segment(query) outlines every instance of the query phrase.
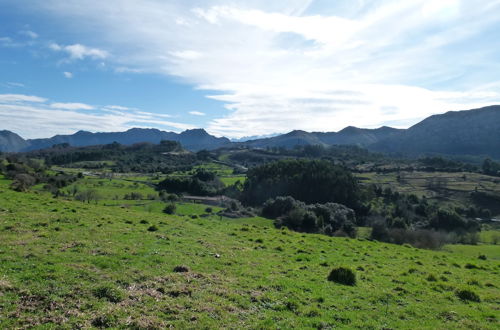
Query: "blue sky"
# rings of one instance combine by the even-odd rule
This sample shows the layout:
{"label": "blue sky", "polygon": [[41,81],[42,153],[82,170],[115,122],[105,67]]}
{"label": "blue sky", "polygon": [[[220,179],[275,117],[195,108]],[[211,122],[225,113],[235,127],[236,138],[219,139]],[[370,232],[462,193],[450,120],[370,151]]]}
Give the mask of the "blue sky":
{"label": "blue sky", "polygon": [[11,130],[27,138],[46,137],[58,134],[71,134],[78,130],[101,131],[122,131],[132,127],[154,127],[173,132],[201,126],[211,133],[235,138],[286,132],[295,129],[311,131],[335,131],[349,125],[372,128],[384,125],[407,127],[430,115],[453,110],[468,109],[500,103],[500,1],[490,0],[397,0],[301,0],[273,1],[187,0],[181,1],[139,0],[43,0],[0,0],[0,129]]}

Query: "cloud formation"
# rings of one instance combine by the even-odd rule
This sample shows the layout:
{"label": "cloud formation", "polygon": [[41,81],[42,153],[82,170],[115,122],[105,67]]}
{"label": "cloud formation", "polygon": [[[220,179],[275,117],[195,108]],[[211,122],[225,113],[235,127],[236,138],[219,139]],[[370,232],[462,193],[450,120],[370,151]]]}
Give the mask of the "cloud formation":
{"label": "cloud formation", "polygon": [[89,47],[79,44],[68,45],[66,46],[55,43],[52,43],[48,46],[51,50],[59,52],[64,52],[68,54],[71,60],[82,60],[86,58],[97,59],[104,59],[110,55],[107,51],[96,48]]}
{"label": "cloud formation", "polygon": [[189,114],[195,116],[205,116],[206,114],[202,112],[196,111],[190,111]]}
{"label": "cloud formation", "polygon": [[96,132],[123,131],[135,127],[149,127],[153,126],[170,131],[177,131],[193,128],[192,125],[165,120],[163,115],[156,114],[120,106],[96,106],[80,103],[64,103],[58,102],[48,103],[48,99],[36,96],[17,94],[0,94],[0,121],[3,129],[19,133],[25,138],[35,138],[48,137],[58,134],[72,134],[80,130],[86,130]]}
{"label": "cloud formation", "polygon": [[372,127],[383,125],[406,127],[429,115],[452,110],[473,108],[500,102],[497,56],[500,44],[494,43],[500,24],[500,1],[470,0],[391,0],[322,2],[311,0],[271,1],[257,0],[238,2],[226,0],[189,1],[131,0],[86,1],[68,0],[46,0],[36,5],[63,21],[69,19],[80,24],[73,32],[81,41],[86,36],[111,52],[76,44],[65,46],[53,44],[53,50],[67,53],[70,59],[109,59],[117,72],[153,73],[176,77],[198,89],[205,90],[209,98],[222,102],[227,110],[226,114],[208,123],[208,131],[217,134],[238,137],[301,129],[312,131],[334,131],[349,125]]}

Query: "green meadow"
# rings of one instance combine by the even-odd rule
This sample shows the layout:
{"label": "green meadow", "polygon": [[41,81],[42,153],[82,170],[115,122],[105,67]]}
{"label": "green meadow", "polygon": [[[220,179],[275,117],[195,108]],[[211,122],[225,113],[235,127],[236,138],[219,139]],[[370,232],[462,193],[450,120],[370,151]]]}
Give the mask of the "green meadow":
{"label": "green meadow", "polygon": [[[24,193],[11,191],[8,180],[0,179],[0,328],[125,328],[148,329],[172,327],[179,328],[257,328],[462,329],[498,329],[500,298],[500,245],[485,243],[474,246],[457,245],[447,246],[440,252],[370,241],[364,238],[352,239],[300,233],[274,228],[272,221],[263,218],[229,219],[214,215],[220,209],[213,207],[211,214],[203,204],[178,203],[175,216],[162,213],[165,203],[157,200],[124,200],[123,195],[134,191],[146,196],[155,192],[149,185],[123,179],[102,179],[88,177],[77,182],[82,188],[96,189],[103,197],[96,202],[84,203],[35,190]],[[357,282],[353,287],[326,280],[330,271],[340,265],[354,270]]]}

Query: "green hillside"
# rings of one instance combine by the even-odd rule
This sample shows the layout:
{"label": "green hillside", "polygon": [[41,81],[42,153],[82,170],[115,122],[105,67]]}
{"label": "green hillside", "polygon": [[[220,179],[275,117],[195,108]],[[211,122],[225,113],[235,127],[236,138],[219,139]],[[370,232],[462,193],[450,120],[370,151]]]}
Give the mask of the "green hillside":
{"label": "green hillside", "polygon": [[[0,328],[44,328],[110,327],[148,329],[171,327],[184,328],[337,328],[390,329],[400,328],[491,329],[497,328],[500,303],[500,245],[454,246],[438,252],[359,239],[337,238],[275,229],[270,220],[260,218],[228,219],[208,214],[202,205],[181,204],[182,216],[162,214],[160,207],[146,208],[147,201],[129,201],[130,206],[111,198],[127,190],[148,193],[148,187],[121,184],[116,180],[108,180],[109,184],[95,184],[90,178],[81,182],[102,191],[104,200],[90,204],[58,198],[36,189],[25,193],[9,190],[10,181],[2,179],[0,183]],[[357,279],[355,287],[327,281],[330,270],[344,265],[355,271]]]}

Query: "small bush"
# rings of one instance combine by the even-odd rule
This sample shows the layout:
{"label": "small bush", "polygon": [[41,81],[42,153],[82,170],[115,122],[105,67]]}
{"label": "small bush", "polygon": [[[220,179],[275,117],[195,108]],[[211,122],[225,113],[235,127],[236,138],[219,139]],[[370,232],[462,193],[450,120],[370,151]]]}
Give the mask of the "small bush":
{"label": "small bush", "polygon": [[121,302],[124,298],[124,296],[122,292],[118,289],[110,285],[104,285],[96,288],[93,291],[94,296],[98,298],[103,298],[111,302],[116,303]]}
{"label": "small bush", "polygon": [[468,289],[464,289],[456,292],[457,297],[464,301],[468,301],[479,302],[481,301],[479,295],[474,292],[474,291]]}
{"label": "small bush", "polygon": [[174,267],[173,271],[176,272],[189,272],[189,268],[187,266],[181,265],[179,266]]}
{"label": "small bush", "polygon": [[154,225],[150,226],[147,230],[151,232],[153,232],[158,231],[158,227]]}
{"label": "small bush", "polygon": [[176,205],[173,203],[168,204],[164,209],[163,212],[167,214],[170,214],[171,215],[175,213],[176,209]]}
{"label": "small bush", "polygon": [[426,279],[427,281],[432,282],[436,282],[437,280],[436,276],[432,274],[430,274]]}
{"label": "small bush", "polygon": [[467,263],[464,267],[467,269],[478,269],[479,267],[473,264],[469,263]]}
{"label": "small bush", "polygon": [[214,210],[210,207],[207,207],[205,210],[206,213],[212,213],[213,211]]}
{"label": "small bush", "polygon": [[486,255],[480,255],[479,254],[478,259],[483,260],[487,260],[487,259]]}
{"label": "small bush", "polygon": [[150,223],[146,220],[142,220],[141,219],[140,224],[147,224]]}
{"label": "small bush", "polygon": [[355,273],[351,269],[344,267],[337,267],[339,268],[334,268],[330,273],[327,280],[332,281],[340,284],[352,286],[356,285],[356,277]]}

